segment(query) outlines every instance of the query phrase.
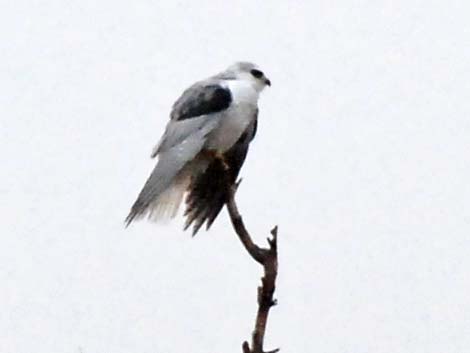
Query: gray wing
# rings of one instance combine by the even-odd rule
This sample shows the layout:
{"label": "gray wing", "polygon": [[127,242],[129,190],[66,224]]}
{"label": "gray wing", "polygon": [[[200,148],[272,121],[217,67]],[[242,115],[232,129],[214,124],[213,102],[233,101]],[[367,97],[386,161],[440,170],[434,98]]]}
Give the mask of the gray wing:
{"label": "gray wing", "polygon": [[229,90],[219,85],[216,81],[209,81],[198,82],[186,90],[173,106],[171,114],[171,119],[167,125],[166,130],[160,141],[153,150],[151,156],[153,158],[161,152],[171,148],[181,142],[195,131],[197,131],[205,126],[207,122],[215,117],[213,113],[218,113],[223,111],[229,107],[232,101],[232,97]]}
{"label": "gray wing", "polygon": [[220,117],[216,113],[225,109],[230,105],[231,99],[230,91],[214,83],[207,84],[197,83],[184,92],[174,105],[171,115],[171,119],[159,144],[152,153],[152,157],[159,156],[158,162],[144,186],[126,219],[126,225],[130,224],[133,219],[146,213],[151,205],[172,183],[185,166],[194,159],[204,146],[208,134],[218,126]]}

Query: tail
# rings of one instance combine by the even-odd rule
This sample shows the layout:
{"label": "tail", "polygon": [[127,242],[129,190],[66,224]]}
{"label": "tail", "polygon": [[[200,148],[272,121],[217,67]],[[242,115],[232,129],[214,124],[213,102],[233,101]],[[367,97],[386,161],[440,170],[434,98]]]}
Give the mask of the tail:
{"label": "tail", "polygon": [[177,213],[185,192],[189,185],[190,178],[184,172],[175,177],[175,179],[166,189],[149,204],[146,206],[139,197],[132,207],[130,212],[126,219],[126,227],[135,219],[139,219],[148,214],[149,219],[155,222],[164,222],[175,217]]}
{"label": "tail", "polygon": [[169,156],[162,155],[156,166],[149,177],[125,220],[126,227],[133,221],[148,215],[151,220],[160,221],[172,218],[176,215],[184,194],[189,185],[192,163],[178,163]]}

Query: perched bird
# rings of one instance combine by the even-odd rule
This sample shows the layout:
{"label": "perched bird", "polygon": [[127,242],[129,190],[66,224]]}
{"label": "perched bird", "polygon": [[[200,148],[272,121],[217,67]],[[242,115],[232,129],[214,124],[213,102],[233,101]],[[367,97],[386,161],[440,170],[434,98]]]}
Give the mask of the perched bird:
{"label": "perched bird", "polygon": [[259,94],[266,86],[270,86],[271,82],[257,66],[248,62],[238,62],[229,67],[225,71],[194,84],[184,91],[180,98],[174,103],[166,129],[158,144],[153,150],[151,157],[158,157],[158,162],[145,184],[125,221],[128,226],[133,220],[147,215],[152,221],[174,218],[186,192],[185,230],[193,224],[194,236],[205,222],[208,230],[227,200],[228,187],[233,186],[246,157],[249,145],[255,135],[257,127],[258,103]]}

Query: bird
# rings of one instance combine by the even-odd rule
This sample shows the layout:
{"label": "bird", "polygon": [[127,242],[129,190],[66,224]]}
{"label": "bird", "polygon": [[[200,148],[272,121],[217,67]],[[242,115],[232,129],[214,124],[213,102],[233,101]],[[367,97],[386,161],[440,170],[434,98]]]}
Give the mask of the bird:
{"label": "bird", "polygon": [[235,185],[241,168],[247,155],[250,143],[256,135],[258,122],[258,101],[260,94],[271,82],[257,65],[250,62],[236,62],[220,73],[195,83],[185,90],[172,106],[170,119],[160,140],[151,152],[151,157],[159,160],[144,185],[125,220],[126,228],[133,221],[147,216],[152,221],[161,221],[174,218],[185,196],[185,230],[192,226],[193,237],[205,223],[208,231],[228,199],[229,188]]}

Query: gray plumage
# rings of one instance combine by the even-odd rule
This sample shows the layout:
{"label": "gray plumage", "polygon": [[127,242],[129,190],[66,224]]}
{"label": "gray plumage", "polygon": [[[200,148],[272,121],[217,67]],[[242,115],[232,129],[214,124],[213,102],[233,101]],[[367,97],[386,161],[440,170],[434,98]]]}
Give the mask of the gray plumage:
{"label": "gray plumage", "polygon": [[152,152],[152,157],[158,157],[158,162],[139,195],[126,219],[127,226],[135,219],[147,214],[153,221],[174,217],[185,193],[188,193],[186,215],[186,229],[194,222],[193,235],[206,221],[208,229],[225,203],[227,186],[235,182],[248,150],[248,146],[256,131],[258,110],[257,105],[258,95],[266,85],[270,85],[270,81],[264,76],[260,77],[260,71],[253,63],[236,63],[223,72],[205,80],[197,82],[186,90],[173,106],[165,132],[157,145]]}

